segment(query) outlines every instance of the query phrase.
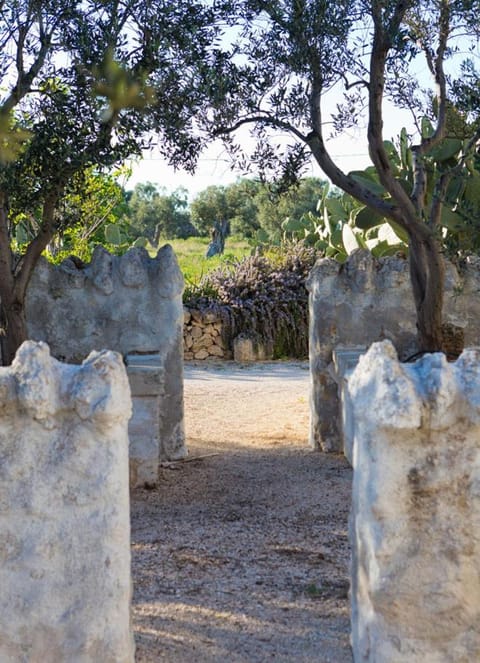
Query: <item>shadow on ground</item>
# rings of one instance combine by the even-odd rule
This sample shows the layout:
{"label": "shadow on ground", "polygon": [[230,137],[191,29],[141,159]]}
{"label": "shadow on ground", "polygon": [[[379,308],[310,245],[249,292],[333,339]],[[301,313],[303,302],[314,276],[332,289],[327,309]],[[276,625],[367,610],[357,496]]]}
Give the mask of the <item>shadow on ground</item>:
{"label": "shadow on ground", "polygon": [[265,661],[305,663],[351,663],[348,588],[349,578],[349,551],[347,528],[350,499],[351,471],[344,458],[311,451],[308,446],[309,375],[307,362],[286,362],[245,365],[219,362],[213,365],[193,363],[185,366],[185,416],[189,456],[187,461],[162,464],[159,487],[152,491],[136,491],[132,497],[133,614],[138,663],[165,661],[172,663],[261,663]]}

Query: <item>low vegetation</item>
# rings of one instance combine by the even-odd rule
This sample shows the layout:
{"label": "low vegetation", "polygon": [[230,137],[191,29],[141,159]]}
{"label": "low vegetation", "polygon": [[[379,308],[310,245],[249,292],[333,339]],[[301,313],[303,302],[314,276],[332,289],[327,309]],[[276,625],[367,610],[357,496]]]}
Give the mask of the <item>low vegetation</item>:
{"label": "low vegetation", "polygon": [[241,333],[260,339],[272,349],[274,358],[290,357],[303,358],[308,357],[308,295],[305,282],[317,256],[316,250],[299,242],[284,244],[280,249],[274,249],[263,255],[259,253],[222,265],[206,274],[196,286],[186,290],[185,302],[192,307],[215,311],[223,320],[226,335],[231,339]]}
{"label": "low vegetation", "polygon": [[226,265],[229,265],[251,254],[252,248],[251,244],[246,240],[237,236],[232,236],[227,238],[225,249],[225,253],[206,259],[206,254],[209,238],[205,237],[191,237],[187,239],[178,239],[168,240],[176,255],[182,272],[186,282],[186,289],[187,293],[195,290],[201,280],[211,271]]}

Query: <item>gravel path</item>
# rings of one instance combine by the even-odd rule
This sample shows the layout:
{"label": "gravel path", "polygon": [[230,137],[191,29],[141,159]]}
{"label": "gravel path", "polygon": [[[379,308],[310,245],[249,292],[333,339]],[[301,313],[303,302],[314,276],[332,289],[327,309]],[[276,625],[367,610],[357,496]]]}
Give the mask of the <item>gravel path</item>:
{"label": "gravel path", "polygon": [[188,363],[185,369],[185,400],[187,441],[190,453],[188,461],[163,464],[159,489],[150,491],[138,490],[132,497],[132,545],[134,588],[134,625],[137,648],[136,662],[223,663],[289,662],[352,663],[349,641],[348,569],[349,553],[347,534],[351,471],[343,458],[310,451],[308,447],[308,366],[305,362],[264,363],[246,366],[225,362],[216,364]]}

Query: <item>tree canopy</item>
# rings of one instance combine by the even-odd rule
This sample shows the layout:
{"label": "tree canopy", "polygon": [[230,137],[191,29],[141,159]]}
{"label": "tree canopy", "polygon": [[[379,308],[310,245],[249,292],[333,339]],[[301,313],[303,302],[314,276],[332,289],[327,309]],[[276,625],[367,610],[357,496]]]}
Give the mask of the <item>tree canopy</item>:
{"label": "tree canopy", "polygon": [[185,238],[196,234],[196,230],[190,220],[190,213],[188,209],[188,191],[182,187],[169,194],[152,183],[148,182],[144,184],[137,184],[128,202],[126,213],[130,224],[137,236],[142,235],[147,237],[153,245],[157,246],[161,239]]}
{"label": "tree canopy", "polygon": [[[237,39],[230,49],[217,54],[218,77],[209,112],[204,115],[204,130],[223,137],[234,158],[254,162],[265,172],[278,172],[287,184],[312,157],[334,184],[360,201],[373,212],[401,228],[409,236],[410,266],[421,349],[429,351],[442,349],[442,311],[444,266],[438,237],[448,188],[456,177],[469,175],[480,135],[477,70],[480,0],[350,0],[340,3],[333,0],[246,0],[231,5],[235,13]],[[329,151],[329,137],[357,127],[361,130],[363,119],[374,176],[365,179],[342,170]],[[407,109],[412,118],[412,129],[407,137],[412,156],[412,179],[406,183],[400,177],[383,133],[387,100],[394,108]],[[449,107],[458,107],[463,114],[468,133],[453,149],[447,120]],[[247,158],[244,151],[245,140],[236,138],[241,127],[250,126],[257,145]],[[341,99],[332,115],[325,112],[326,102],[334,92]],[[448,151],[448,158],[438,159],[438,150]],[[279,141],[279,133],[291,139]]]}
{"label": "tree canopy", "polygon": [[[0,3],[0,289],[3,360],[9,362],[19,344],[26,336],[23,308],[26,289],[33,267],[56,233],[64,231],[70,222],[69,216],[61,213],[61,198],[82,188],[82,176],[94,167],[99,171],[140,153],[156,133],[161,151],[173,163],[193,170],[203,140],[194,129],[196,115],[202,110],[205,91],[198,83],[205,77],[201,69],[209,63],[209,52],[222,32],[216,21],[221,19],[222,6],[198,1],[159,2],[128,0],[120,3],[115,0],[13,0]],[[31,239],[19,254],[12,240],[18,221],[30,220]]]}

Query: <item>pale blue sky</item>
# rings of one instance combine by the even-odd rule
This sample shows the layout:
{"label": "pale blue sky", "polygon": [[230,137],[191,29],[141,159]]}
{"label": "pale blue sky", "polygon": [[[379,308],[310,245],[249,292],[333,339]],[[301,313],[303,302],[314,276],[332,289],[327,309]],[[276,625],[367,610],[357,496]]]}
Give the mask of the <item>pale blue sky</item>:
{"label": "pale blue sky", "polygon": [[[127,188],[133,188],[137,183],[150,181],[164,187],[170,192],[181,186],[189,190],[190,200],[200,191],[213,184],[224,185],[233,182],[245,173],[231,170],[228,158],[221,144],[217,143],[209,146],[200,158],[196,172],[193,176],[182,170],[176,171],[165,162],[155,150],[145,155],[142,161],[132,164],[133,173],[127,184]],[[357,131],[347,131],[339,137],[327,141],[327,148],[339,167],[346,172],[364,168],[370,164],[366,139],[366,117]],[[416,133],[412,114],[405,110],[400,111],[386,101],[384,105],[384,140],[396,140],[403,126],[411,133]],[[421,56],[411,64],[422,86],[431,88],[433,80],[424,60]],[[324,119],[328,121],[330,112],[335,112],[337,102],[342,98],[335,89],[330,92],[322,111]],[[473,57],[473,53],[465,47],[460,49],[450,66],[458,67],[459,62],[466,57]],[[324,177],[322,171],[313,161],[308,175]],[[249,140],[246,128],[242,136],[242,144]],[[479,58],[479,44],[475,49],[475,57]],[[460,39],[456,46],[464,46]],[[289,137],[287,141],[292,142],[293,138]]]}
{"label": "pale blue sky", "polygon": [[[188,189],[191,198],[210,185],[227,185],[243,175],[241,171],[231,171],[228,158],[221,144],[216,143],[209,146],[200,158],[196,172],[193,176],[182,170],[176,171],[165,162],[155,150],[145,154],[144,159],[139,162],[131,164],[133,172],[127,183],[127,188],[133,188],[137,183],[150,181],[164,187],[170,192],[182,185]],[[349,131],[337,138],[329,140],[327,144],[331,154],[339,166],[347,172],[352,170],[361,169],[370,164],[365,137],[366,130],[356,132]],[[398,137],[402,127],[411,124],[411,117],[406,113],[390,109],[385,115],[384,138],[389,140]],[[311,170],[307,174],[321,178],[325,177],[319,167],[312,161]]]}

